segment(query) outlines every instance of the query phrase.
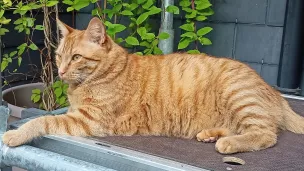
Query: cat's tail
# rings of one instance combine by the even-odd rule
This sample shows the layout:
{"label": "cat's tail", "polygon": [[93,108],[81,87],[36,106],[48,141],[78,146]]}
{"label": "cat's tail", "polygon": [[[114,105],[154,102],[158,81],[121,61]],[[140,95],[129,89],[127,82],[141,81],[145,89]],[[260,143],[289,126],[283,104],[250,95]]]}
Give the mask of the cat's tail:
{"label": "cat's tail", "polygon": [[283,129],[285,129],[292,132],[300,134],[304,134],[304,117],[301,116],[294,112],[291,108],[287,102],[287,101],[284,100],[283,105],[284,110],[283,119],[284,117],[283,124]]}

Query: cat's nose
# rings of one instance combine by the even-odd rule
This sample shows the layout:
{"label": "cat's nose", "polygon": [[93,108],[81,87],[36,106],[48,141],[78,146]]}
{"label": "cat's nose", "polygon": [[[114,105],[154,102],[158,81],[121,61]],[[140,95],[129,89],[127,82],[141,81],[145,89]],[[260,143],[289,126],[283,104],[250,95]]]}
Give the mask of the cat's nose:
{"label": "cat's nose", "polygon": [[59,70],[59,76],[62,77],[65,73],[65,71]]}

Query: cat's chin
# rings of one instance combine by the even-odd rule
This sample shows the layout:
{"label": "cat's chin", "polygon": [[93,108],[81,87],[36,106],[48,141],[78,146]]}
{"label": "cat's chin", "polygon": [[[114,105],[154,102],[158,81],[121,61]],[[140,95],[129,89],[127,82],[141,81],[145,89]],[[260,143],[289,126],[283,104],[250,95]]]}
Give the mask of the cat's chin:
{"label": "cat's chin", "polygon": [[83,82],[78,82],[75,80],[68,80],[62,79],[63,82],[68,84],[71,85],[79,85]]}
{"label": "cat's chin", "polygon": [[71,84],[75,84],[75,82],[71,80],[62,79],[61,77],[61,79],[64,83]]}

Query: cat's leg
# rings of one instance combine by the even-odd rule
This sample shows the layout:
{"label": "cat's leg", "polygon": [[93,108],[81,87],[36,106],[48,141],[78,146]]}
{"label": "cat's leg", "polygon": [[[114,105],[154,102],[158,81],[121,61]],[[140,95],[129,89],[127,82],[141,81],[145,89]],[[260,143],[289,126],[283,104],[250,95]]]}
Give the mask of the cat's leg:
{"label": "cat's leg", "polygon": [[276,132],[267,127],[262,127],[258,125],[253,124],[251,125],[246,125],[249,127],[242,131],[241,135],[236,135],[224,137],[217,140],[215,147],[217,151],[223,154],[228,154],[240,152],[256,151],[270,147],[271,147],[276,144],[277,140],[277,136]]}
{"label": "cat's leg", "polygon": [[207,142],[213,142],[217,141],[220,137],[224,137],[230,135],[230,133],[229,129],[223,128],[214,128],[212,129],[207,129],[203,130],[196,135],[196,137],[198,141]]}
{"label": "cat's leg", "polygon": [[30,141],[34,138],[41,136],[50,134],[55,135],[61,135],[84,136],[90,136],[95,135],[101,133],[96,131],[96,124],[98,118],[94,117],[84,110],[78,110],[74,112],[62,115],[48,116],[43,116],[32,120],[26,123],[16,130],[11,130],[7,132],[3,135],[3,142],[9,146],[18,146]]}

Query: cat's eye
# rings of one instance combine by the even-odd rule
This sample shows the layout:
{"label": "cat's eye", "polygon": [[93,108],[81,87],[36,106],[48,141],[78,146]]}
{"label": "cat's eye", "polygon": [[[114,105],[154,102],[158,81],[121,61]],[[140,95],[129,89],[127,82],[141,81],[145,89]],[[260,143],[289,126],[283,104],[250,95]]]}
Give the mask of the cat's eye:
{"label": "cat's eye", "polygon": [[80,59],[82,57],[80,56],[82,55],[76,54],[72,56],[72,60],[74,61]]}
{"label": "cat's eye", "polygon": [[56,56],[59,58],[61,58],[61,55],[57,53],[56,52]]}

